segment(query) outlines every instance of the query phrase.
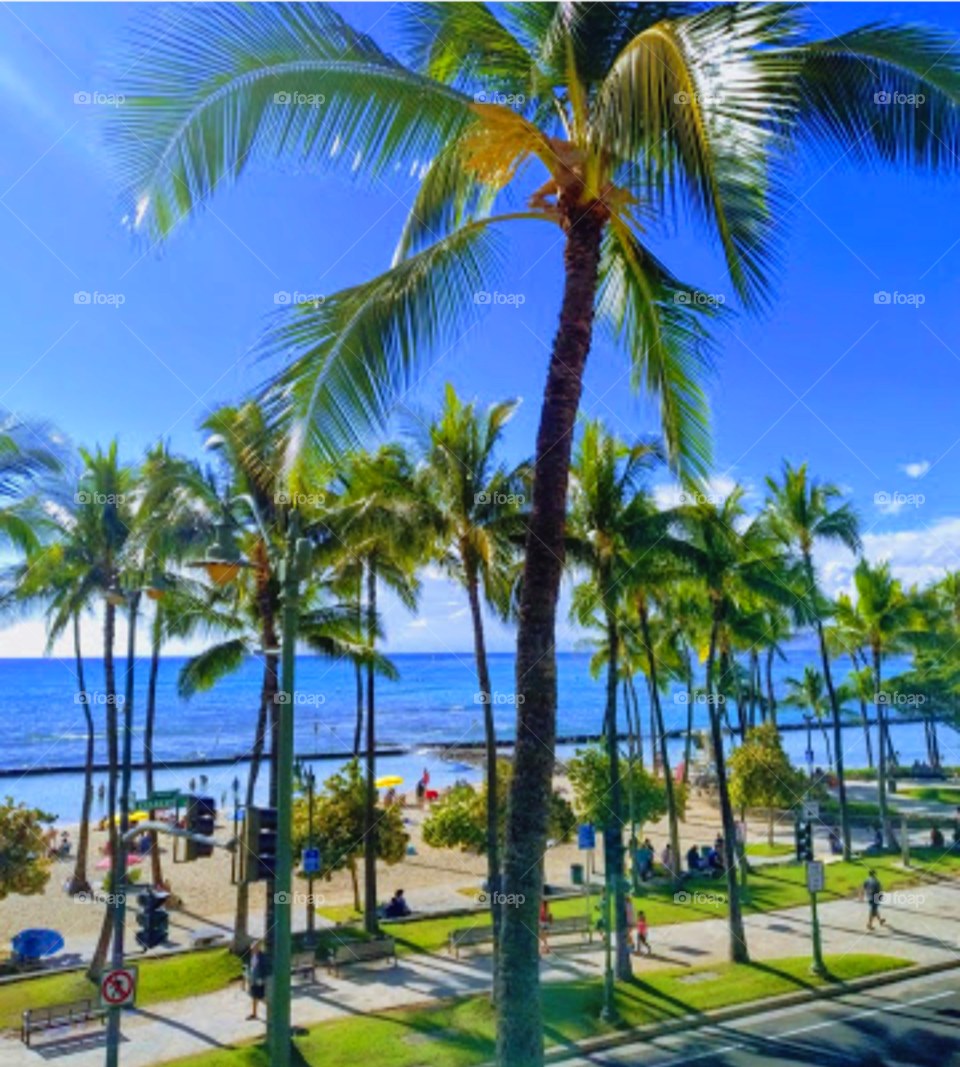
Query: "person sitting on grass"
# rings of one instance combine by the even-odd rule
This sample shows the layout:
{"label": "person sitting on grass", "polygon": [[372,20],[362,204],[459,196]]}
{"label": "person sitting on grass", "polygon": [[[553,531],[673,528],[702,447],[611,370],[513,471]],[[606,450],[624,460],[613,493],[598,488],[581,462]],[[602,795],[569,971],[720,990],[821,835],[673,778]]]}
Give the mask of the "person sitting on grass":
{"label": "person sitting on grass", "polygon": [[695,874],[703,869],[704,863],[698,847],[695,843],[688,851],[687,856],[687,862],[688,868],[691,874]]}
{"label": "person sitting on grass", "polygon": [[394,919],[409,916],[412,912],[405,898],[403,889],[398,889],[390,901],[385,908],[384,917],[388,919]]}
{"label": "person sitting on grass", "polygon": [[935,824],[931,829],[930,838],[931,846],[935,848],[940,848],[944,847],[944,836],[942,832]]}

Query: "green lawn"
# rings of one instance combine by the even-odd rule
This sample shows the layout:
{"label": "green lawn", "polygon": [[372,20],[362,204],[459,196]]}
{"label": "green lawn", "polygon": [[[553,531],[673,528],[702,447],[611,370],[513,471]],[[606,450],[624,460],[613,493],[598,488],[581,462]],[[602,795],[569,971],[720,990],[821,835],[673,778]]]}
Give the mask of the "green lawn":
{"label": "green lawn", "polygon": [[[127,959],[139,966],[138,1005],[145,1005],[190,997],[219,990],[241,976],[241,961],[224,949],[155,959]],[[97,995],[97,988],[88,982],[81,971],[16,982],[10,982],[0,985],[0,1029],[19,1028],[24,1009],[64,1003]]]}
{"label": "green lawn", "polygon": [[960,788],[943,786],[925,786],[899,790],[902,795],[926,802],[933,802],[956,806],[960,806]]}
{"label": "green lawn", "polygon": [[[494,1058],[494,1017],[487,997],[478,996],[443,1003],[435,1007],[386,1011],[362,1017],[353,1017],[317,1025],[297,1041],[296,1067],[350,1067],[376,1058],[377,1067],[417,1067],[427,1062],[433,1067],[470,1067]],[[907,961],[883,956],[851,955],[825,958],[831,978],[821,980],[809,975],[809,958],[780,960],[774,964],[720,965],[653,972],[647,979],[617,985],[618,1009],[626,1027],[635,1027],[691,1013],[697,1013],[825,984],[907,967]],[[553,982],[543,984],[544,1029],[548,1045],[564,1044],[612,1032],[612,1028],[598,1021],[602,998],[602,978],[561,983]],[[175,1061],[176,1067],[267,1067],[270,1058],[262,1044],[225,1049]]]}
{"label": "green lawn", "polygon": [[788,857],[794,853],[794,846],[789,844],[775,843],[771,846],[768,842],[758,842],[748,843],[746,847],[746,854],[761,857]]}

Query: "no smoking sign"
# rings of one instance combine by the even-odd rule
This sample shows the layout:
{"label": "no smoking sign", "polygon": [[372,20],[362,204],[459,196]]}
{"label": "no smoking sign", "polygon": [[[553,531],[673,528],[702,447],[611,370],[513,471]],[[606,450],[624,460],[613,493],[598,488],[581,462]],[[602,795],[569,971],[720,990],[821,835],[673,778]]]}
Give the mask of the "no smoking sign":
{"label": "no smoking sign", "polygon": [[103,974],[100,985],[100,996],[101,1006],[109,1008],[130,1007],[135,1003],[137,980],[137,967],[130,967],[112,970]]}

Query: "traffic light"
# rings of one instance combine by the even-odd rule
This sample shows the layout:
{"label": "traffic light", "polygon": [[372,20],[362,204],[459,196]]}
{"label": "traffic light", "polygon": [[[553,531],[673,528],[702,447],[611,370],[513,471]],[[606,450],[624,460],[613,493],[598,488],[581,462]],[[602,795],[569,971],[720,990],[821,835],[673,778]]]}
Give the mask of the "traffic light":
{"label": "traffic light", "polygon": [[812,823],[798,820],[795,827],[796,858],[798,862],[805,861],[812,861],[814,857],[813,846],[813,834]]}
{"label": "traffic light", "polygon": [[168,938],[169,916],[165,908],[169,893],[160,891],[146,890],[138,894],[137,901],[140,910],[137,914],[137,921],[140,928],[136,934],[136,940],[144,950],[150,949],[166,942]]}
{"label": "traffic light", "polygon": [[248,883],[274,879],[276,874],[277,831],[278,827],[277,812],[275,808],[248,807],[245,812],[244,822],[243,845],[244,881]]}
{"label": "traffic light", "polygon": [[[216,807],[214,798],[206,797],[190,796],[186,816],[186,828],[192,833],[212,837],[215,829],[215,821]],[[188,838],[186,844],[186,857],[188,861],[198,858],[211,856],[213,852],[213,846],[194,841]]]}

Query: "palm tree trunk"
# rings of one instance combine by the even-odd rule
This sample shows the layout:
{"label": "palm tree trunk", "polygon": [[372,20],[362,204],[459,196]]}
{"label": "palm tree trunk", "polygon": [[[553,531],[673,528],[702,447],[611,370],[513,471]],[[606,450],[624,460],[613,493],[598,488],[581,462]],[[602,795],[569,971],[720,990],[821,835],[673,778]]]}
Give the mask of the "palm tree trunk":
{"label": "palm tree trunk", "polygon": [[638,844],[636,814],[634,779],[633,770],[636,764],[636,734],[634,722],[635,716],[631,709],[630,692],[627,678],[624,678],[622,685],[622,694],[627,726],[629,772],[628,773],[628,815],[631,829],[629,843],[629,854],[631,859],[632,884],[635,891],[639,891],[638,872],[634,861]]}
{"label": "palm tree trunk", "polygon": [[[607,899],[613,901],[616,938],[616,977],[628,982],[632,976],[629,933],[626,928],[626,911],[623,844],[622,833],[621,775],[619,757],[619,742],[617,724],[617,694],[619,670],[619,632],[616,617],[608,609],[607,618],[608,651],[606,708],[605,715],[611,782],[606,816],[604,820],[604,864]],[[608,987],[607,1005],[613,1005],[612,987]],[[607,981],[613,981],[608,962]]]}
{"label": "palm tree trunk", "polygon": [[[827,647],[822,621],[817,615],[816,624],[824,673],[824,678],[830,702],[834,742],[834,751],[832,759],[830,755],[830,748],[825,729],[824,735],[827,742],[828,758],[835,766],[838,784],[839,807],[843,853],[843,857],[847,862],[852,859],[851,835],[845,778],[843,746],[839,703],[833,682],[830,658]],[[804,558],[810,589],[816,590],[816,578],[810,553],[805,551]]]}
{"label": "palm tree trunk", "polygon": [[[358,661],[355,665],[356,687],[356,714],[353,749],[354,757],[359,760],[361,756],[361,746],[364,704],[363,665]],[[362,578],[358,581],[356,611],[357,635],[358,644],[360,642],[362,633],[362,605],[361,601],[362,589]]]}
{"label": "palm tree trunk", "polygon": [[638,758],[639,768],[644,769],[644,755],[643,748],[644,744],[642,726],[642,722],[639,705],[639,701],[633,676],[629,676],[628,681],[633,704],[633,711],[636,733]]}
{"label": "palm tree trunk", "polygon": [[751,648],[749,659],[750,667],[749,700],[749,715],[748,722],[751,729],[756,726],[756,710],[759,685],[759,661],[758,654],[754,648]]}
{"label": "palm tree trunk", "polygon": [[638,598],[638,609],[641,626],[641,634],[647,659],[649,676],[651,681],[650,692],[654,705],[660,748],[660,754],[664,775],[671,847],[674,856],[675,872],[675,881],[679,883],[681,858],[675,791],[670,767],[667,740],[657,682],[656,663],[650,640],[649,622],[646,602],[642,596]]}
{"label": "palm tree trunk", "polygon": [[[268,668],[265,666],[256,726],[255,737],[252,749],[246,789],[245,806],[247,812],[256,804],[256,787],[265,746],[268,720]],[[237,898],[234,927],[234,933],[231,951],[236,954],[245,954],[249,947],[249,884],[245,878],[241,878],[237,886]]]}
{"label": "palm tree trunk", "polygon": [[[145,786],[148,798],[154,795],[154,786],[153,741],[156,711],[156,696],[162,639],[162,609],[157,601],[154,615],[152,631],[151,656],[145,714],[144,741]],[[150,831],[151,849],[151,878],[153,885],[160,886],[163,880],[160,855],[159,836],[156,831]],[[150,819],[157,817],[155,811],[150,809]]]}
{"label": "palm tree trunk", "polygon": [[602,235],[608,212],[601,203],[578,209],[565,192],[557,199],[566,219],[565,282],[559,329],[554,340],[538,432],[518,631],[516,669],[518,701],[514,766],[508,810],[504,864],[504,891],[525,902],[506,910],[501,937],[501,986],[498,994],[497,1061],[500,1067],[541,1067],[543,1060],[543,1032],[538,941],[538,913],[542,890],[541,858],[545,852],[555,757],[557,689],[555,647],[556,604],[563,567],[569,466],[575,422],[582,390],[582,377],[591,341]]}
{"label": "palm tree trunk", "polygon": [[772,722],[776,725],[776,702],[773,682],[772,667],[773,659],[775,650],[772,646],[767,650],[766,673],[767,697],[769,714]]}
{"label": "palm tree trunk", "polygon": [[658,736],[659,732],[656,720],[655,713],[653,689],[653,682],[649,675],[647,676],[648,686],[649,715],[650,725],[651,765],[654,776],[658,775],[661,769],[658,748]]}
{"label": "palm tree trunk", "polygon": [[714,680],[714,665],[720,620],[715,612],[711,633],[707,665],[707,689],[711,731],[714,750],[724,838],[724,853],[729,901],[729,916],[730,958],[732,962],[747,963],[749,959],[740,902],[740,888],[737,877],[738,860],[736,842],[736,831],[727,782],[722,733]]}
{"label": "palm tree trunk", "polygon": [[875,642],[872,649],[873,659],[875,694],[874,708],[878,726],[878,751],[879,755],[878,776],[878,788],[880,817],[884,838],[884,845],[889,848],[896,848],[897,844],[888,810],[887,795],[887,773],[888,745],[886,719],[884,705],[878,700],[881,684],[881,648],[879,642]]}
{"label": "palm tree trunk", "polygon": [[[107,599],[104,610],[104,671],[107,702],[105,711],[108,757],[108,807],[107,814],[110,850],[111,857],[115,857],[120,846],[117,821],[118,727],[116,695],[116,679],[114,659],[115,623],[116,606]],[[114,928],[114,908],[108,904],[106,908],[97,945],[87,971],[90,980],[97,980],[105,962]],[[111,894],[119,890],[111,883]]]}
{"label": "palm tree trunk", "polygon": [[85,685],[84,663],[81,648],[80,625],[79,614],[75,613],[72,620],[73,628],[74,650],[79,692],[85,717],[87,735],[82,808],[74,870],[73,875],[67,887],[67,892],[72,895],[83,893],[89,893],[91,888],[87,876],[90,828],[90,819],[94,793],[93,778],[93,770],[95,755],[95,725]]}
{"label": "palm tree trunk", "polygon": [[367,627],[370,656],[367,666],[366,694],[367,700],[366,759],[366,801],[364,825],[364,927],[367,933],[375,935],[379,932],[376,869],[377,854],[375,829],[377,796],[375,783],[376,771],[375,742],[375,704],[373,651],[376,639],[376,616],[377,576],[376,559],[372,555],[367,562]]}
{"label": "palm tree trunk", "polygon": [[[875,766],[869,722],[868,718],[867,703],[863,696],[858,693],[858,697],[861,711],[861,718],[864,734],[865,744],[869,767],[872,771]],[[855,649],[850,653],[850,657],[854,672],[860,670],[860,666]],[[864,657],[864,666],[867,666],[866,658]]]}
{"label": "palm tree trunk", "polygon": [[692,747],[692,738],[694,721],[693,674],[691,667],[689,649],[684,645],[685,682],[687,699],[687,719],[684,755],[683,785],[689,785],[689,770]]}
{"label": "palm tree trunk", "polygon": [[493,995],[495,999],[499,964],[499,940],[501,924],[499,838],[496,731],[492,701],[492,687],[489,673],[477,576],[469,561],[469,550],[461,545],[461,558],[467,558],[467,589],[473,625],[475,656],[481,693],[486,696],[483,705],[486,749],[487,831],[487,860],[489,896],[493,934],[492,972],[493,976]]}

